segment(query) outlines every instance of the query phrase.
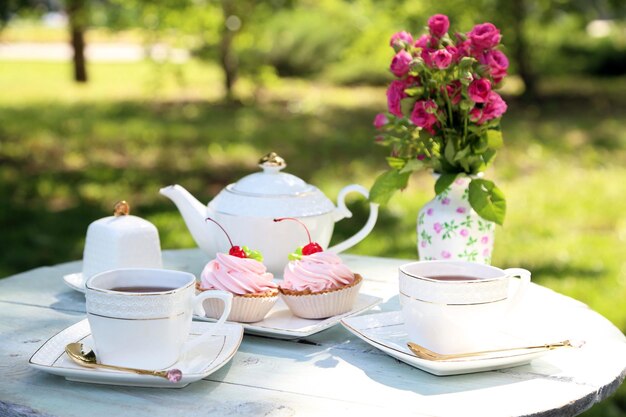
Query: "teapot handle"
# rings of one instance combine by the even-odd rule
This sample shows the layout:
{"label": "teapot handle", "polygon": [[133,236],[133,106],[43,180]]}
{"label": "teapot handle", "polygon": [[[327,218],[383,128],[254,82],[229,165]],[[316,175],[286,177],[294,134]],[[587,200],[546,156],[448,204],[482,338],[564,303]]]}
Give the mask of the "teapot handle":
{"label": "teapot handle", "polygon": [[[368,219],[364,226],[355,234],[346,240],[331,247],[327,250],[336,253],[342,252],[355,245],[365,238],[372,230],[376,222],[378,214],[378,203],[370,203],[370,214]],[[357,192],[361,194],[366,198],[369,198],[369,190],[359,185],[353,184],[345,187],[340,191],[337,199],[338,201],[338,206],[334,213],[334,221],[336,222],[344,218],[348,218],[352,217],[351,211],[346,207],[345,200],[346,195],[351,192]]]}

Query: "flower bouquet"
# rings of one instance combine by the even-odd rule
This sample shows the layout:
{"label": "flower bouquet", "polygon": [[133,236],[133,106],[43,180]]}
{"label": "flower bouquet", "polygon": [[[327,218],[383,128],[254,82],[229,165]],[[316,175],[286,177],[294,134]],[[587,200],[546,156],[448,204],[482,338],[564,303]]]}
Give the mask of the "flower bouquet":
{"label": "flower bouquet", "polygon": [[390,169],[378,177],[371,190],[371,200],[385,204],[396,190],[405,188],[410,174],[414,171],[428,169],[439,175],[434,185],[437,196],[441,197],[458,178],[466,178],[469,183],[465,195],[472,209],[484,220],[502,224],[506,209],[504,195],[492,181],[482,178],[482,173],[493,160],[497,149],[503,145],[500,121],[508,106],[496,91],[506,75],[509,64],[506,55],[499,50],[501,36],[499,30],[491,23],[478,24],[468,33],[447,33],[450,25],[447,16],[439,14],[428,19],[428,33],[415,40],[410,33],[400,32],[393,35],[389,44],[396,52],[389,67],[395,78],[387,89],[388,112],[377,114],[373,124],[379,131],[375,142],[391,147],[391,154],[387,159]]}

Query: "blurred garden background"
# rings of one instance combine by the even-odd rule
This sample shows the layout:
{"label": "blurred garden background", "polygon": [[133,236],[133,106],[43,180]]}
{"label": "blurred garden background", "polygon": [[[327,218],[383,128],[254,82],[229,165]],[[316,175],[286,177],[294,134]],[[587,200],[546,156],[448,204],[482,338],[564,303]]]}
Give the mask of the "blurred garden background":
{"label": "blurred garden background", "polygon": [[[420,34],[430,14],[447,13],[455,30],[468,32],[474,24],[490,21],[500,27],[512,70],[501,92],[510,107],[501,121],[505,144],[486,176],[496,181],[508,198],[508,213],[503,227],[497,229],[493,264],[504,267],[520,266],[532,271],[534,281],[585,302],[626,332],[626,2],[622,0],[490,0],[429,2],[417,0],[171,0],[156,2],[137,0],[0,0],[0,237],[0,278],[36,267],[81,259],[86,229],[91,221],[111,214],[115,201],[128,199],[135,213],[157,225],[164,250],[195,246],[174,204],[157,193],[160,187],[178,182],[206,203],[227,184],[257,170],[257,159],[273,149],[287,160],[287,171],[303,178],[334,198],[341,187],[354,181],[368,187],[385,167],[386,149],[375,145],[374,115],[386,109],[385,84],[391,80],[389,36],[402,29]],[[412,176],[409,187],[383,208],[373,233],[350,253],[416,259],[415,226],[417,210],[434,195],[432,177],[426,173]],[[356,217],[338,223],[334,238],[337,242],[360,228],[367,216],[367,203],[356,197],[349,204]],[[622,386],[616,395],[586,412],[585,416],[626,416],[626,389]]]}

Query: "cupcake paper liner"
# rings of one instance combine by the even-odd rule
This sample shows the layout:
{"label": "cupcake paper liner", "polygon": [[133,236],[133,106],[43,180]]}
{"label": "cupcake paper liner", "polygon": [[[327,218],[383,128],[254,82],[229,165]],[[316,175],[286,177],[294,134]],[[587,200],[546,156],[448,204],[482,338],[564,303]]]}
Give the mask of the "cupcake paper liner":
{"label": "cupcake paper liner", "polygon": [[352,309],[358,295],[363,280],[359,274],[355,274],[356,278],[354,283],[341,288],[314,293],[306,291],[299,292],[281,289],[281,296],[290,309],[293,314],[299,317],[309,319],[321,319],[345,313]]}
{"label": "cupcake paper liner", "polygon": [[[279,296],[277,291],[275,292],[269,292],[261,294],[253,294],[239,295],[233,294],[233,299],[231,311],[227,319],[228,321],[237,322],[249,323],[261,321],[271,309],[277,301]],[[210,298],[203,301],[203,305],[207,318],[219,319],[224,309],[224,303],[219,299]]]}

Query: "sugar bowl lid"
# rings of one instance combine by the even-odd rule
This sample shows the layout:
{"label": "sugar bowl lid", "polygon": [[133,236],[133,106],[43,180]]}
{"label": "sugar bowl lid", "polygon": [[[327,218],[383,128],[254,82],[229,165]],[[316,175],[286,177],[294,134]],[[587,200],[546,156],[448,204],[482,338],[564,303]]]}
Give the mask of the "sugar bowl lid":
{"label": "sugar bowl lid", "polygon": [[259,167],[263,170],[246,176],[235,183],[229,185],[223,190],[211,201],[210,206],[215,211],[226,214],[262,217],[291,215],[296,216],[306,216],[327,213],[335,208],[332,202],[316,187],[307,183],[298,177],[289,173],[281,172],[287,165],[284,159],[279,156],[274,152],[270,152],[259,160]]}

